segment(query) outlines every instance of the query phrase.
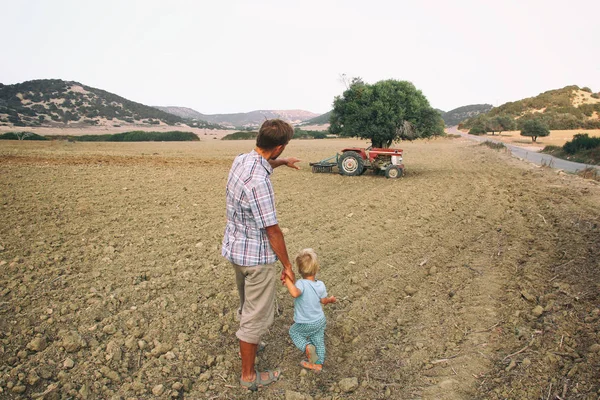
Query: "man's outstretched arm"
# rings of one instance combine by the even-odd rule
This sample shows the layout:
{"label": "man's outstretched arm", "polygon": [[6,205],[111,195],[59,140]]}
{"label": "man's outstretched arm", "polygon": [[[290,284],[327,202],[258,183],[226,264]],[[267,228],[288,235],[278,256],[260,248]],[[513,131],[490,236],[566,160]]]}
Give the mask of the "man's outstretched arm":
{"label": "man's outstretched arm", "polygon": [[278,158],[274,160],[268,160],[268,161],[272,168],[276,168],[282,165],[285,165],[291,168],[296,169],[300,169],[300,167],[296,165],[295,164],[301,161],[300,159],[292,157],[288,157],[290,158]]}

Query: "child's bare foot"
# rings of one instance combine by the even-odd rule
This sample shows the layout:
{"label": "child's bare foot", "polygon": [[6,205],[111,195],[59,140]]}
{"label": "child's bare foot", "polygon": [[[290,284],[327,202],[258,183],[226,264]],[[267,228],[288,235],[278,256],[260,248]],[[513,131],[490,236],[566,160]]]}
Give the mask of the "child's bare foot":
{"label": "child's bare foot", "polygon": [[318,355],[317,355],[315,346],[311,344],[308,344],[305,350],[307,358],[309,363],[314,364],[316,363],[318,359]]}
{"label": "child's bare foot", "polygon": [[304,360],[299,364],[304,368],[313,370],[316,372],[321,372],[322,370],[322,364],[311,363],[308,361]]}

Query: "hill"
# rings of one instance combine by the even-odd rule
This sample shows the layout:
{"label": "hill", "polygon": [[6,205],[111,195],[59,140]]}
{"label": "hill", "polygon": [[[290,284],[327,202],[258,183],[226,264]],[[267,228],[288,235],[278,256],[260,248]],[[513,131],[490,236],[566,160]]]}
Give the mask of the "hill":
{"label": "hill", "polygon": [[228,127],[251,128],[256,128],[260,126],[265,119],[280,118],[294,124],[300,123],[319,115],[308,111],[300,110],[259,110],[243,113],[215,114],[203,114],[190,108],[170,106],[166,107],[162,106],[154,106],[158,109],[183,118],[190,118],[201,119],[210,123],[222,125]]}
{"label": "hill", "polygon": [[489,112],[493,107],[491,104],[476,104],[459,107],[447,112],[441,112],[442,118],[444,121],[446,126],[453,126],[457,125],[464,120],[477,116],[477,115]]}
{"label": "hill", "polygon": [[330,111],[326,113],[307,120],[298,125],[316,125],[329,124],[330,118],[332,111]]}
{"label": "hill", "polygon": [[[0,84],[0,124],[18,126],[85,126],[106,125],[110,126],[131,125],[183,125],[186,121],[182,118],[146,105],[129,100],[115,94],[99,89],[90,87],[74,81],[65,81],[56,79],[34,80],[11,85]],[[213,127],[205,121],[201,127]]]}
{"label": "hill", "polygon": [[521,129],[525,122],[532,119],[540,119],[552,130],[585,129],[600,129],[600,93],[594,93],[587,87],[582,88],[575,85],[544,92],[537,96],[523,99],[518,101],[506,103],[487,112],[464,122],[460,127],[470,128],[483,118],[490,118],[502,116],[507,116],[516,121],[517,129]]}

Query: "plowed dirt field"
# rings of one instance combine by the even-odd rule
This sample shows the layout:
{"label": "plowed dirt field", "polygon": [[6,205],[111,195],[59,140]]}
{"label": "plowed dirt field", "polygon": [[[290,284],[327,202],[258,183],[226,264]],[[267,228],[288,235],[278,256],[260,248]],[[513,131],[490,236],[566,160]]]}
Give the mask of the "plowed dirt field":
{"label": "plowed dirt field", "polygon": [[185,398],[190,399],[474,399],[598,399],[600,391],[600,186],[595,182],[524,163],[502,153],[460,138],[404,143],[406,175],[394,181],[370,173],[357,177],[312,173],[307,163],[329,157],[346,145],[366,145],[354,140],[292,141],[283,155],[302,158],[300,172],[282,166],[272,175],[279,218],[291,256],[304,247],[313,247],[321,259],[321,278],[339,302],[325,307],[327,359],[321,375],[301,370],[302,354],[293,346],[287,332],[293,317],[293,302],[284,287],[278,286],[277,314],[257,367],[282,369],[280,381],[253,394],[239,389],[240,364],[237,345],[235,312],[238,302],[232,268],[219,254],[225,222],[225,182],[234,156],[253,149],[253,142],[206,140],[196,143],[138,143],[0,142],[0,398],[93,399]]}

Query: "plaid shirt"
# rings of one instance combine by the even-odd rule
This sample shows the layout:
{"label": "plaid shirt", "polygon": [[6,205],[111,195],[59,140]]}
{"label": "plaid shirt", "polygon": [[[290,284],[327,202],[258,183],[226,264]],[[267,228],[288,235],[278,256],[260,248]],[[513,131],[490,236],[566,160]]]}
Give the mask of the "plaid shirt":
{"label": "plaid shirt", "polygon": [[227,222],[222,247],[222,255],[233,263],[242,266],[253,266],[273,263],[278,260],[269,243],[265,228],[278,224],[275,207],[274,194],[270,178],[273,169],[266,159],[265,159],[254,150],[249,153],[240,155],[236,157],[230,170],[226,190],[226,206]]}

